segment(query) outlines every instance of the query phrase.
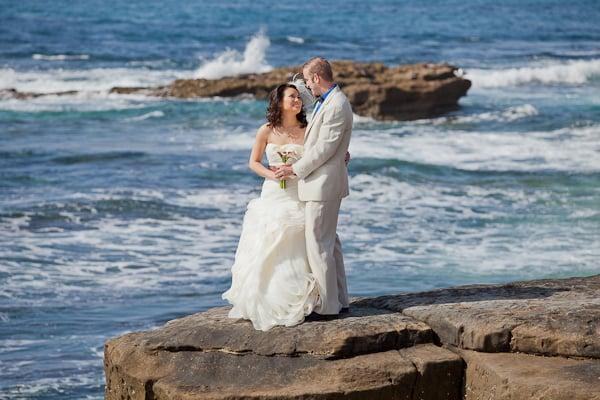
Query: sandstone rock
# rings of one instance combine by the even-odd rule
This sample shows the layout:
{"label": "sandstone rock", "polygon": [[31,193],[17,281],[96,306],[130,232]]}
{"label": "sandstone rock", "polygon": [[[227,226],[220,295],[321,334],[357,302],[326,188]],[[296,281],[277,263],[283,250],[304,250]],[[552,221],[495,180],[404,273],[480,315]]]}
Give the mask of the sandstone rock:
{"label": "sandstone rock", "polygon": [[[391,68],[379,63],[360,63],[349,61],[334,61],[332,66],[335,74],[335,79],[348,97],[355,113],[377,119],[398,120],[407,120],[434,116],[457,108],[459,99],[466,94],[471,85],[470,81],[455,75],[456,67],[445,64],[416,64]],[[142,89],[147,93],[152,93],[158,96],[168,96],[181,98],[222,96],[226,97],[244,94],[251,94],[258,98],[266,98],[269,92],[279,84],[287,81],[301,69],[297,67],[278,68],[270,72],[261,74],[250,74],[213,80],[199,79],[180,79],[167,86],[148,92],[148,88]],[[113,91],[120,93],[131,88],[114,88]]]}
{"label": "sandstone rock", "polygon": [[[165,326],[147,332],[129,333],[105,343],[106,399],[409,399],[413,400],[490,399],[532,400],[591,399],[600,400],[600,360],[598,356],[600,275],[592,277],[522,282],[503,285],[473,285],[420,293],[353,299],[349,313],[320,320],[309,320],[292,328],[276,327],[267,332],[255,331],[249,321],[226,318],[228,307],[222,307],[168,322]],[[554,357],[526,354],[520,351],[556,355]],[[453,351],[437,346],[438,340]],[[578,360],[559,356],[578,356]],[[467,349],[475,349],[493,353],[483,353]]]}
{"label": "sandstone rock", "polygon": [[[292,328],[276,327],[267,332],[255,331],[248,321],[226,319],[227,307],[214,309],[170,322],[161,328],[149,332],[127,334],[105,343],[106,399],[283,399],[459,399],[462,376],[462,362],[458,356],[432,344],[417,344],[431,339],[431,333],[425,325],[399,314],[357,306],[348,315],[321,321],[308,321]],[[394,349],[418,345],[405,352]],[[435,380],[437,387],[430,385]]]}
{"label": "sandstone rock", "polygon": [[417,378],[414,384],[412,399],[418,400],[427,400],[458,399],[462,399],[462,388],[463,372],[464,368],[463,361],[459,356],[451,352],[430,344],[424,344],[399,350],[401,355],[412,362],[417,370]]}
{"label": "sandstone rock", "polygon": [[[380,63],[362,63],[350,61],[334,61],[332,66],[335,74],[335,79],[346,94],[356,114],[382,120],[408,120],[435,116],[457,108],[460,97],[465,96],[471,85],[470,81],[456,75],[457,68],[447,64],[429,64],[425,63],[392,67],[388,67]],[[179,79],[166,86],[154,87],[113,87],[109,93],[124,94],[141,94],[151,96],[182,98],[211,97],[229,97],[243,95],[251,95],[261,99],[266,98],[271,90],[281,83],[289,81],[294,74],[301,71],[299,66],[277,68],[267,73],[249,74],[212,80],[202,79]],[[30,93],[20,92],[14,89],[2,89],[0,93],[0,98],[26,99],[40,96],[76,94],[77,91],[50,93]]]}
{"label": "sandstone rock", "polygon": [[171,321],[162,328],[146,333],[143,346],[151,351],[164,350],[168,351],[191,350],[222,351],[238,354],[252,353],[258,355],[272,356],[276,355],[295,356],[306,354],[316,357],[330,359],[348,357],[359,354],[403,348],[433,341],[433,332],[427,325],[398,313],[358,306],[351,308],[350,312],[325,321],[308,321],[291,329],[279,325],[266,332],[255,330],[249,321],[241,319],[231,319],[227,317],[228,307],[215,308],[208,311]]}
{"label": "sandstone rock", "polygon": [[525,354],[503,353],[482,353],[466,350],[456,350],[463,358],[467,365],[465,380],[465,400],[472,400],[584,400],[600,400],[600,360],[580,360],[557,357],[543,357]]}
{"label": "sandstone rock", "polygon": [[360,300],[359,304],[396,311],[427,323],[438,335],[441,342],[467,349],[489,352],[516,351],[538,354],[600,358],[600,275],[587,278],[575,278],[560,280],[541,280],[498,285],[475,285],[420,293],[389,296]]}

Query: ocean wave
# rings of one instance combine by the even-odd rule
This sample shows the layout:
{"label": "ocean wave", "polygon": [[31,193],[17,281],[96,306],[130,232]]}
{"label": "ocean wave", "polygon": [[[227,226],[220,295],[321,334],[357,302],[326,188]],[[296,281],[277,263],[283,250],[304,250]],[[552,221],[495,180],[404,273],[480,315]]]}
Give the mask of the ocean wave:
{"label": "ocean wave", "polygon": [[[532,274],[565,273],[576,274],[580,270],[593,270],[595,263],[593,255],[588,250],[598,243],[595,238],[588,237],[585,229],[575,232],[569,224],[553,224],[551,229],[538,218],[542,210],[553,214],[560,211],[566,215],[582,206],[571,202],[570,195],[564,191],[533,190],[528,184],[529,178],[493,183],[488,180],[483,184],[441,179],[434,185],[429,180],[417,181],[397,180],[393,177],[360,173],[351,177],[351,194],[344,202],[338,230],[344,244],[345,258],[354,274],[373,273],[374,269],[379,274],[386,275],[397,284],[399,271],[420,276],[440,273],[444,275],[471,274],[478,277],[508,274]],[[567,242],[570,247],[570,251],[563,251]],[[366,245],[370,252],[363,252]]]}
{"label": "ocean wave", "polygon": [[22,71],[11,68],[0,68],[0,89],[6,89],[13,88],[21,92],[44,93],[51,93],[71,91],[88,92],[107,92],[112,88],[117,86],[134,87],[150,87],[164,85],[176,79],[191,77],[191,71],[173,70],[155,70],[143,68],[107,68],[73,69],[29,70]]}
{"label": "ocean wave", "polygon": [[213,79],[250,73],[257,73],[268,72],[274,68],[266,63],[266,51],[270,45],[270,41],[265,32],[261,30],[249,40],[242,55],[238,50],[228,49],[218,55],[213,59],[205,62],[195,71],[195,78]]}
{"label": "ocean wave", "polygon": [[600,76],[600,59],[595,59],[591,60],[574,60],[558,63],[552,63],[548,62],[544,64],[517,68],[497,69],[470,69],[465,74],[466,78],[472,80],[474,88],[492,88],[510,86],[514,86],[524,84],[536,84],[551,85],[562,84],[579,85],[584,84]]}
{"label": "ocean wave", "polygon": [[435,125],[456,124],[463,124],[485,122],[512,122],[521,119],[537,115],[539,114],[538,110],[531,104],[522,104],[524,105],[510,107],[502,111],[498,111],[486,112],[472,115],[458,116],[449,116],[430,119],[423,119],[412,122],[418,124],[431,124]]}
{"label": "ocean wave", "polygon": [[147,96],[139,94],[130,94],[124,95],[101,92],[80,92],[72,95],[48,95],[25,100],[13,99],[8,99],[0,100],[0,110],[18,112],[28,112],[32,113],[45,112],[84,112],[135,109],[145,108],[150,103],[154,103],[164,100],[159,98]]}
{"label": "ocean wave", "polygon": [[152,118],[160,118],[164,116],[164,112],[157,110],[156,111],[152,111],[141,115],[139,116],[133,117],[126,119],[129,121],[140,121]]}
{"label": "ocean wave", "polygon": [[[203,293],[214,289],[214,282],[228,277],[230,266],[233,260],[241,222],[239,216],[254,193],[232,187],[227,189],[152,190],[144,189],[98,189],[70,195],[62,202],[49,202],[36,208],[0,217],[0,243],[19,241],[19,247],[0,246],[0,258],[7,260],[0,268],[11,276],[25,267],[31,279],[10,279],[6,281],[5,294],[17,305],[24,294],[52,288],[52,298],[69,303],[82,289],[88,294],[96,291],[105,292],[107,288],[114,291],[136,291],[159,290],[185,284],[187,290]],[[25,295],[28,306],[48,300],[42,296],[35,300]],[[73,263],[73,255],[77,253],[77,262]],[[61,232],[57,236],[47,232]],[[60,229],[50,231],[53,226]]]}
{"label": "ocean wave", "polygon": [[86,54],[75,55],[71,55],[61,54],[53,55],[37,54],[37,53],[32,55],[32,59],[36,60],[51,61],[56,61],[79,60],[86,60],[90,59],[90,56]]}
{"label": "ocean wave", "polygon": [[89,154],[80,154],[65,156],[56,157],[52,159],[53,162],[66,165],[85,163],[93,163],[123,159],[140,158],[146,156],[147,153],[130,151],[123,151],[112,152]]}
{"label": "ocean wave", "polygon": [[297,44],[302,44],[306,41],[301,37],[293,36],[287,36],[286,38],[289,42]]}
{"label": "ocean wave", "polygon": [[594,173],[600,171],[600,144],[598,140],[600,133],[600,124],[583,127],[569,127],[548,131],[504,132],[490,132],[455,130],[441,131],[435,126],[404,125],[400,127],[377,131],[357,129],[353,134],[350,150],[353,157],[396,159],[433,165],[443,165],[470,171],[567,171],[585,173]]}

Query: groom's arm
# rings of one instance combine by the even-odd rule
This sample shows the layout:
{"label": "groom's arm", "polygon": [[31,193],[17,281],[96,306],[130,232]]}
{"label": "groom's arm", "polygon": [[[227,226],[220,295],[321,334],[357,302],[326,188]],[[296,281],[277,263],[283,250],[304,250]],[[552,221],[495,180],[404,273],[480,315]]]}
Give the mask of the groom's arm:
{"label": "groom's arm", "polygon": [[318,133],[318,138],[316,144],[306,151],[300,159],[292,165],[292,170],[298,177],[303,179],[323,164],[334,155],[342,140],[343,136],[345,122],[343,106],[336,106],[322,111],[332,114],[329,116],[324,114],[324,120]]}

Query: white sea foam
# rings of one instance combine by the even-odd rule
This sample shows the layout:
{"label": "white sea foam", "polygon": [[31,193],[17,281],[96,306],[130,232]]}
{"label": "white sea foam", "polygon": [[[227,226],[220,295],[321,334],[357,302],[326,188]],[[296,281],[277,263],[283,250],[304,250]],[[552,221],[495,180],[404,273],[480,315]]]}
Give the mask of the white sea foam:
{"label": "white sea foam", "polygon": [[538,115],[538,111],[532,104],[523,104],[523,105],[511,107],[501,111],[491,111],[472,115],[439,117],[431,119],[423,119],[412,122],[418,124],[431,124],[435,125],[454,124],[463,124],[485,122],[510,122],[533,116]]}
{"label": "white sea foam", "polygon": [[73,55],[69,55],[61,54],[53,55],[37,54],[37,53],[32,55],[32,59],[36,60],[51,61],[55,61],[78,60],[87,60],[91,57],[87,54]]}
{"label": "white sea foam", "polygon": [[356,124],[373,123],[377,121],[371,117],[363,116],[361,116],[357,114],[353,114],[353,124]]}
{"label": "white sea foam", "polygon": [[272,67],[266,61],[266,52],[270,44],[270,40],[262,29],[249,40],[242,55],[238,50],[228,49],[218,55],[213,59],[205,62],[199,67],[195,73],[196,78],[214,79],[248,73],[259,73],[271,71]]}
{"label": "white sea foam", "polygon": [[[536,224],[515,225],[500,222],[513,219],[516,214],[526,215],[532,204],[548,204],[550,194],[545,191],[532,191],[524,187],[464,186],[458,187],[453,183],[404,182],[388,176],[359,174],[350,178],[351,194],[344,201],[338,229],[343,242],[349,271],[357,276],[377,274],[382,285],[373,290],[377,292],[397,290],[398,282],[414,276],[437,274],[452,276],[472,275],[484,281],[486,276],[514,274],[533,277],[551,273],[577,275],[577,271],[595,268],[594,257],[599,255],[597,250],[599,243],[598,238],[591,238],[582,230],[574,231],[571,225],[555,226],[550,231]],[[390,281],[390,287],[385,287],[386,276]],[[564,252],[565,244],[572,250]],[[407,276],[408,278],[398,278],[398,274]],[[472,221],[481,221],[479,226]],[[394,224],[401,225],[400,230]]]}
{"label": "white sea foam", "polygon": [[135,94],[131,95],[124,95],[94,92],[80,92],[73,95],[49,95],[25,100],[11,99],[0,100],[0,110],[23,112],[44,112],[87,111],[99,111],[129,109],[144,108],[149,103],[156,103],[162,99]]}
{"label": "white sea foam", "polygon": [[129,118],[126,120],[133,121],[139,121],[148,119],[153,118],[160,118],[164,116],[164,112],[157,110],[143,114],[139,116]]}
{"label": "white sea foam", "polygon": [[179,78],[191,77],[191,73],[187,71],[175,70],[153,70],[141,68],[104,68],[82,69],[62,69],[40,70],[17,71],[11,68],[0,68],[0,89],[13,88],[22,92],[45,93],[51,93],[69,91],[98,92],[106,92],[113,87],[118,86],[136,87],[157,86],[168,83]]}
{"label": "white sea foam", "polygon": [[[162,85],[179,78],[191,77],[191,72],[168,70],[158,71],[139,68],[99,68],[83,70],[61,69],[43,70],[17,71],[11,68],[0,68],[0,89],[13,88],[21,92],[43,93],[48,95],[22,100],[8,97],[0,100],[0,110],[30,112],[94,111],[114,110],[143,107],[143,103],[160,101],[160,99],[140,94],[132,94],[122,95],[108,92],[111,88],[117,86],[140,87],[149,87]],[[75,91],[77,93],[57,95],[48,93]]]}
{"label": "white sea foam", "polygon": [[306,41],[301,37],[293,36],[287,36],[287,40],[290,42],[298,44],[302,44]]}
{"label": "white sea foam", "polygon": [[357,129],[353,136],[350,149],[353,157],[370,157],[402,160],[427,164],[453,167],[466,170],[531,171],[553,170],[564,171],[595,172],[600,171],[600,125],[572,128],[563,128],[551,131],[509,132],[487,132],[452,130],[448,131],[441,131],[434,126],[404,125],[400,127],[378,131]]}
{"label": "white sea foam", "polygon": [[9,398],[26,398],[47,396],[48,392],[53,393],[57,393],[63,396],[66,391],[81,390],[82,387],[96,387],[102,383],[102,378],[94,371],[84,373],[80,373],[74,376],[64,377],[39,378],[29,377],[22,382],[13,387],[9,387],[3,392],[9,395]]}
{"label": "white sea foam", "polygon": [[222,132],[216,132],[211,143],[206,144],[206,147],[215,150],[233,151],[234,150],[246,150],[250,151],[254,142],[255,136],[255,132],[239,132],[226,131]]}
{"label": "white sea foam", "polygon": [[[27,254],[27,258],[7,262],[2,268],[10,273],[6,280],[4,293],[16,304],[20,303],[19,297],[26,293],[40,293],[51,287],[55,300],[68,302],[83,290],[90,292],[110,288],[115,291],[132,290],[155,290],[161,287],[184,282],[187,287],[200,293],[207,290],[202,280],[214,280],[228,275],[239,237],[241,220],[235,216],[244,210],[249,200],[257,195],[256,191],[241,190],[233,185],[230,189],[199,189],[162,191],[141,189],[122,189],[100,190],[72,195],[71,200],[100,202],[129,201],[160,201],[175,206],[207,210],[198,218],[172,213],[169,219],[139,218],[125,221],[110,216],[85,223],[88,229],[79,231],[65,231],[53,234],[30,230],[21,224],[13,231],[4,235],[0,233],[0,258],[8,259],[12,251],[7,241],[18,240],[20,252]],[[79,258],[75,267],[70,259],[70,246],[82,246],[102,250],[93,251]],[[23,267],[28,261],[45,268],[32,267],[23,272]],[[102,260],[111,254],[120,254],[118,259]],[[38,300],[26,300],[29,305],[36,301],[45,302],[43,297]],[[60,210],[65,204],[55,203],[55,207]],[[82,281],[90,282],[84,287],[80,286]],[[34,212],[26,212],[32,219]]]}
{"label": "white sea foam", "polygon": [[517,68],[497,69],[471,69],[466,72],[465,77],[472,80],[474,88],[489,88],[509,86],[513,86],[532,83],[549,85],[558,84],[571,84],[578,85],[587,83],[592,79],[600,76],[600,59],[594,59],[590,60],[572,60],[565,62],[548,62],[541,64]]}

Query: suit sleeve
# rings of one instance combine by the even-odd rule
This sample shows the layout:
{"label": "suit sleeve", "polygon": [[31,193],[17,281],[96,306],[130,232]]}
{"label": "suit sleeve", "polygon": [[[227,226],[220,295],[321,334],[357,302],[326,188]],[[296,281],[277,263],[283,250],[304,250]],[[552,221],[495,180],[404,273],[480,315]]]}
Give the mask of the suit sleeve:
{"label": "suit sleeve", "polygon": [[303,179],[322,165],[333,156],[342,141],[345,127],[345,119],[342,107],[333,107],[322,111],[331,115],[324,115],[324,120],[318,132],[318,138],[315,145],[310,148],[297,162],[292,165],[292,170],[299,178]]}

